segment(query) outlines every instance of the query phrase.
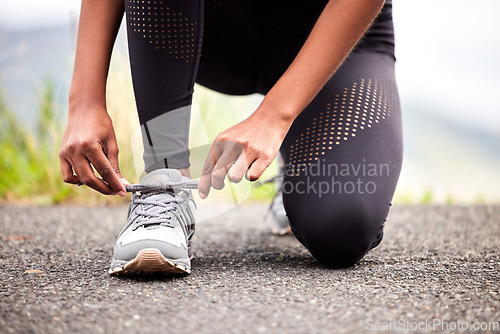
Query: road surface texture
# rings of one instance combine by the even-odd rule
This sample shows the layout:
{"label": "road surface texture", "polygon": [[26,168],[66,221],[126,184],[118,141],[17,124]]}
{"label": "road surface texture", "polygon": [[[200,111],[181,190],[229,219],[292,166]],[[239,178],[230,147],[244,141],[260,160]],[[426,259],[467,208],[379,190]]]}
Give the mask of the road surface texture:
{"label": "road surface texture", "polygon": [[126,207],[91,208],[65,206],[41,208],[0,205],[0,333],[294,333],[435,332],[458,332],[462,329],[482,328],[484,332],[499,333],[500,309],[500,206],[394,206],[387,222],[384,242],[351,269],[330,270],[318,264],[292,236],[278,237],[270,235],[265,217],[267,206],[260,204],[246,204],[213,219],[199,223],[194,243],[196,253],[191,276],[171,278],[165,277],[128,278],[108,276],[107,272],[116,236],[124,223]]}

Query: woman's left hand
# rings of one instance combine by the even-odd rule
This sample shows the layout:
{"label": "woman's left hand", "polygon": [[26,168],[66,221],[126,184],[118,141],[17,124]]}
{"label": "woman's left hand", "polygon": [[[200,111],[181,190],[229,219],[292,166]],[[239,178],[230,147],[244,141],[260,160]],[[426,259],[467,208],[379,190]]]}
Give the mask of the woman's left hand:
{"label": "woman's left hand", "polygon": [[211,187],[219,190],[224,187],[224,178],[229,171],[229,181],[239,183],[245,174],[247,179],[251,181],[257,180],[277,155],[280,147],[292,122],[278,117],[273,117],[272,110],[267,110],[268,112],[258,112],[259,110],[245,120],[222,132],[218,135],[212,145],[204,166],[198,187],[199,194],[202,199],[206,198]]}

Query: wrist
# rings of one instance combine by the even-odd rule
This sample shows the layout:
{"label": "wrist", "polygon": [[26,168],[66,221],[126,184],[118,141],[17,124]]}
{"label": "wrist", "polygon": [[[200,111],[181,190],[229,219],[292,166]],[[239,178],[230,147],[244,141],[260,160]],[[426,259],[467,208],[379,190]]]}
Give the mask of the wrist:
{"label": "wrist", "polygon": [[91,110],[102,110],[106,111],[106,101],[105,94],[101,94],[93,92],[87,92],[80,90],[76,90],[72,88],[70,91],[68,102],[69,109],[69,113],[76,113],[83,110],[87,112]]}
{"label": "wrist", "polygon": [[288,127],[291,125],[300,112],[300,111],[292,105],[288,103],[280,102],[280,100],[275,100],[270,96],[266,96],[255,112],[254,114],[263,116],[270,121],[279,123]]}

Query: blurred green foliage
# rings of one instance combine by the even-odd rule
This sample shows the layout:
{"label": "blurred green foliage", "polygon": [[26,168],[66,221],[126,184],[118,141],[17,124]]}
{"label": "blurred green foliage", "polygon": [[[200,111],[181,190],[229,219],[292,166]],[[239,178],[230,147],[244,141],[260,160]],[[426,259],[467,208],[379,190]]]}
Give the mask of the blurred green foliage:
{"label": "blurred green foliage", "polygon": [[[17,118],[16,113],[8,108],[0,91],[0,201],[3,201],[41,205],[50,205],[60,203],[67,203],[91,205],[122,204],[128,203],[117,196],[104,196],[83,186],[81,187],[65,184],[62,180],[58,155],[62,141],[66,120],[66,107],[57,105],[54,86],[51,80],[46,79],[37,101],[38,110],[33,121],[23,122]],[[119,160],[122,173],[131,183],[138,182],[140,165],[135,165],[141,158],[137,152],[133,152],[132,147],[138,144],[131,142],[131,136],[139,127],[132,87],[129,72],[123,70],[123,64],[114,64],[111,69],[108,81],[108,94],[107,108],[113,122],[120,151]],[[204,123],[209,138],[213,139],[222,129],[236,122],[234,118],[228,117],[226,122],[216,121],[222,119],[220,109],[232,109],[229,105],[221,105],[220,95],[211,99],[210,95],[214,93],[200,87],[200,95],[198,99]],[[271,200],[275,191],[269,191],[270,187],[253,187],[249,200]],[[267,172],[264,177],[269,177],[273,172]],[[234,114],[234,107],[228,114]]]}

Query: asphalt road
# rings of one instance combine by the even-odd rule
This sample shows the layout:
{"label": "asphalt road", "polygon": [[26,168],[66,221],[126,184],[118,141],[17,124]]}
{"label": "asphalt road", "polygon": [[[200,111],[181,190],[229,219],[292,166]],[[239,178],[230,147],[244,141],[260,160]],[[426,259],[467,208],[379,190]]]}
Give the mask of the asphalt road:
{"label": "asphalt road", "polygon": [[110,277],[107,272],[116,236],[124,223],[126,207],[94,208],[63,206],[47,208],[0,206],[0,333],[359,333],[381,330],[399,332],[456,332],[467,327],[467,333],[478,326],[489,332],[499,333],[500,309],[500,206],[480,206],[474,207],[394,206],[388,219],[384,241],[353,269],[329,270],[318,264],[293,237],[278,237],[268,234],[268,223],[264,219],[266,205],[250,204],[241,206],[221,216],[200,223],[194,242],[196,255],[191,276],[173,278],[157,277],[135,278]]}

